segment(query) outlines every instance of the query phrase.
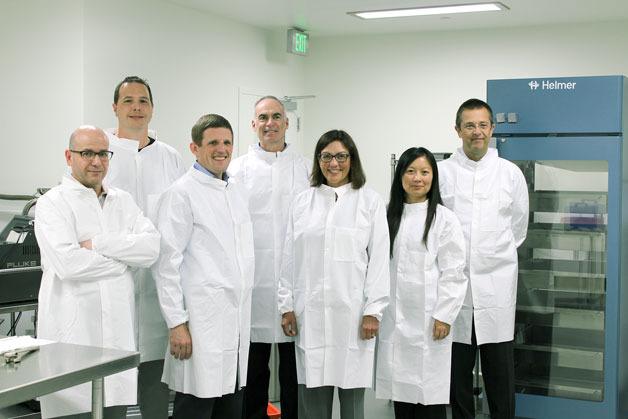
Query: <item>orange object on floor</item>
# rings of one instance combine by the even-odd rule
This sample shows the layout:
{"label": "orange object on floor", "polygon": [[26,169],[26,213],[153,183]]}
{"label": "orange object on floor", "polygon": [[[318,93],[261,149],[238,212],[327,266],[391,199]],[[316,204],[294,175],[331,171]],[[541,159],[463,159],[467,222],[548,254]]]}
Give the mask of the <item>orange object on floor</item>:
{"label": "orange object on floor", "polygon": [[281,417],[281,411],[271,403],[269,401],[267,409],[267,414],[269,418],[270,419],[280,419]]}

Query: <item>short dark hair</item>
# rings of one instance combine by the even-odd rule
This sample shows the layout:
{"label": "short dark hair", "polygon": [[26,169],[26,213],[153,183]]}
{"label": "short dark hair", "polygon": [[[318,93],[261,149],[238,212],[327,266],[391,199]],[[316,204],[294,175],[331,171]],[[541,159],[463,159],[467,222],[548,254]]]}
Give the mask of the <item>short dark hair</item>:
{"label": "short dark hair", "polygon": [[150,86],[147,81],[137,76],[127,76],[115,87],[114,94],[114,103],[117,104],[119,99],[120,88],[121,88],[123,84],[128,83],[138,83],[143,85],[147,88],[149,95],[151,106],[154,106],[153,98],[152,93]]}
{"label": "short dark hair", "polygon": [[390,198],[387,210],[387,217],[389,229],[390,243],[390,255],[392,259],[394,242],[400,226],[401,219],[403,214],[406,197],[406,193],[403,188],[402,179],[407,169],[417,158],[422,157],[426,158],[432,169],[432,180],[431,187],[426,196],[428,203],[427,213],[422,241],[426,246],[429,232],[436,214],[437,206],[442,203],[439,187],[439,180],[438,169],[435,157],[428,149],[421,147],[414,147],[406,150],[400,157],[396,167],[390,193]]}
{"label": "short dark hair", "polygon": [[479,99],[475,98],[471,98],[462,103],[458,109],[456,116],[456,127],[459,128],[462,121],[462,113],[466,110],[480,109],[483,108],[488,111],[491,124],[493,124],[493,112],[491,107],[485,102]]}
{"label": "short dark hair", "polygon": [[357,148],[353,140],[349,134],[342,130],[330,130],[323,134],[318,141],[315,148],[311,180],[311,186],[317,187],[323,184],[327,184],[327,181],[322,173],[319,163],[320,153],[326,146],[335,141],[341,142],[347,149],[350,155],[349,181],[351,182],[353,189],[359,189],[365,184],[366,178],[362,167]]}
{"label": "short dark hair", "polygon": [[230,132],[233,137],[233,131],[231,126],[228,120],[222,116],[217,114],[207,114],[200,117],[192,128],[191,131],[191,135],[193,142],[199,146],[203,145],[202,144],[203,134],[206,129],[211,128],[227,128]]}

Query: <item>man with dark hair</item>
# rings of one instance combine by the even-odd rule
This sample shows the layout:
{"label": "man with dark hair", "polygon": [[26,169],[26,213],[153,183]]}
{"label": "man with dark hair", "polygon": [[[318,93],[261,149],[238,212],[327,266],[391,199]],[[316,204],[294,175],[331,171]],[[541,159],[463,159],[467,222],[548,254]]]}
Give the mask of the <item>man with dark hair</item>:
{"label": "man with dark hair", "polygon": [[[160,194],[185,172],[181,156],[173,147],[155,139],[155,135],[149,133],[148,126],[153,116],[153,97],[149,84],[144,80],[136,76],[128,76],[115,87],[113,109],[118,121],[118,128],[109,130],[108,135],[111,149],[117,157],[112,162],[106,181],[109,185],[125,190],[131,194],[146,216],[154,220],[156,202]],[[138,399],[142,416],[154,419],[167,419],[169,395],[167,387],[160,380],[162,372],[167,340],[167,328],[159,310],[155,285],[149,269],[141,269],[136,272],[136,328],[138,345],[141,356],[138,383]]]}
{"label": "man with dark hair", "polygon": [[242,186],[231,182],[226,173],[233,147],[233,134],[229,122],[220,115],[208,114],[200,118],[192,129],[191,151],[196,157],[196,163],[161,196],[156,224],[162,236],[160,257],[152,269],[156,281],[161,309],[169,329],[169,344],[164,367],[163,380],[175,393],[173,419],[204,418],[240,418],[242,414],[242,387],[246,385],[254,262],[252,226],[247,208],[246,196]]}
{"label": "man with dark hair", "polygon": [[121,88],[130,83],[135,83],[139,84],[144,85],[147,90],[148,94],[148,98],[152,107],[154,104],[152,93],[150,86],[147,81],[137,76],[127,76],[122,81],[118,83],[114,90],[114,98],[113,103],[117,104],[119,100]]}
{"label": "man with dark hair", "polygon": [[247,154],[233,161],[229,168],[229,172],[235,180],[245,186],[250,196],[249,207],[253,223],[256,261],[255,277],[252,299],[251,339],[247,384],[244,397],[245,401],[244,418],[251,419],[267,418],[268,390],[270,375],[269,362],[272,344],[276,343],[279,354],[279,372],[281,411],[282,419],[297,419],[297,384],[294,343],[294,338],[285,336],[281,328],[281,317],[278,311],[277,292],[289,206],[295,195],[308,187],[309,163],[284,138],[289,123],[283,104],[275,96],[264,96],[256,102],[252,126],[260,142],[249,147]]}
{"label": "man with dark hair", "polygon": [[[36,206],[35,233],[41,250],[43,273],[38,301],[39,317],[37,327],[38,337],[68,343],[136,351],[134,316],[134,281],[132,273],[135,268],[148,267],[156,260],[159,250],[159,234],[151,222],[146,218],[128,193],[102,184],[113,154],[109,149],[108,138],[101,129],[91,126],[82,126],[73,132],[65,157],[71,173],[63,177],[61,184],[53,188],[39,199]],[[74,418],[89,418],[91,407],[91,385],[84,384],[41,397],[42,418],[70,415]],[[133,369],[105,378],[105,390],[104,394],[105,418],[126,418],[126,405],[135,405],[137,396],[137,371]]]}
{"label": "man with dark hair", "polygon": [[450,158],[439,163],[441,196],[445,206],[454,211],[460,221],[466,241],[467,263],[465,270],[469,283],[463,306],[453,326],[452,371],[450,395],[453,419],[470,419],[475,417],[473,394],[473,370],[478,348],[480,352],[482,374],[491,417],[497,419],[513,419],[515,412],[514,365],[513,343],[518,270],[517,263],[517,248],[526,239],[528,219],[528,193],[525,179],[518,166],[497,156],[497,150],[488,147],[494,127],[490,105],[478,99],[469,99],[462,104],[457,112],[455,129],[463,144]]}

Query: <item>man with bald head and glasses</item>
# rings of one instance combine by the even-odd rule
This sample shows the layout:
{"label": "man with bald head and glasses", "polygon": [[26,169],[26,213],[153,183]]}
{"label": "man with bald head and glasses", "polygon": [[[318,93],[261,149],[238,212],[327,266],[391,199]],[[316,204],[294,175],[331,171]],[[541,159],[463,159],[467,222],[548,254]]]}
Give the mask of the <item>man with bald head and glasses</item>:
{"label": "man with bald head and glasses", "polygon": [[[71,171],[63,177],[62,182],[37,200],[35,222],[35,232],[40,249],[43,274],[39,293],[37,334],[39,338],[68,343],[126,350],[136,350],[134,323],[134,284],[132,272],[135,268],[150,266],[158,257],[160,235],[151,222],[145,217],[127,192],[102,185],[113,154],[109,149],[109,141],[102,129],[91,126],[81,126],[73,132],[64,156]],[[40,399],[43,418],[65,416],[87,418],[91,409],[91,385],[87,383],[44,396]],[[132,369],[105,378],[105,418],[126,418],[126,406],[136,404],[137,380],[137,369]]]}

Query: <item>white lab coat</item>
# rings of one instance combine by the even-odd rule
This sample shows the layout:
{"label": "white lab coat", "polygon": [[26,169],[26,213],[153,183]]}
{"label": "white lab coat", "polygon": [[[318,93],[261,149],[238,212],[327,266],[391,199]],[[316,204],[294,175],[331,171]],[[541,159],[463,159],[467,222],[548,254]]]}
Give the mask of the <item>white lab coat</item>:
{"label": "white lab coat", "polygon": [[[147,217],[155,222],[156,204],[160,194],[186,171],[180,154],[172,147],[158,140],[138,152],[138,141],[118,137],[109,129],[107,133],[110,143],[110,150],[114,152],[105,182],[109,185],[129,192]],[[168,330],[160,312],[155,285],[150,269],[146,268],[135,271],[136,330],[138,345],[141,356],[141,362],[163,359],[168,339]]]}
{"label": "white lab coat", "polygon": [[309,167],[313,164],[294,151],[289,144],[282,152],[266,152],[257,144],[250,146],[247,154],[233,161],[229,167],[229,172],[233,179],[246,187],[249,197],[249,209],[253,226],[256,262],[254,284],[252,296],[251,341],[269,343],[294,341],[293,337],[287,337],[283,332],[281,326],[281,317],[278,311],[277,293],[288,215],[290,204],[296,195],[309,187]]}
{"label": "white lab coat", "polygon": [[169,329],[187,322],[192,338],[192,357],[187,360],[176,360],[167,349],[162,380],[173,390],[203,398],[211,398],[233,393],[237,384],[239,388],[246,384],[251,306],[251,293],[254,272],[253,233],[244,192],[241,185],[227,183],[192,168],[161,196],[157,220],[157,226],[162,235],[161,252],[158,261],[152,268],[164,317]]}
{"label": "white lab coat", "polygon": [[[35,232],[41,252],[43,274],[39,296],[37,333],[40,338],[69,343],[136,351],[134,324],[134,286],[132,272],[136,267],[148,267],[156,260],[159,250],[159,235],[151,222],[143,215],[128,193],[109,187],[103,208],[93,189],[87,188],[67,174],[59,186],[54,187],[39,199],[36,207]],[[48,417],[91,411],[91,384],[87,383],[45,396],[41,398],[42,416]],[[137,369],[132,369],[105,378],[105,406],[136,404]],[[79,242],[92,239],[93,250],[81,248]]]}
{"label": "white lab coat", "polygon": [[308,387],[335,386],[347,389],[372,387],[373,376],[375,339],[365,340],[360,339],[360,328],[363,316],[372,315],[380,319],[388,302],[389,288],[389,240],[384,203],[378,194],[366,186],[355,191],[348,183],[337,191],[326,185],[311,188],[297,195],[290,212],[279,292],[279,307],[281,314],[294,311],[297,319],[296,354],[298,382]]}
{"label": "white lab coat", "polygon": [[478,344],[506,342],[513,340],[518,276],[517,248],[526,239],[528,220],[528,193],[525,178],[518,167],[505,159],[499,158],[495,149],[489,149],[486,155],[478,162],[470,160],[460,148],[448,159],[438,163],[441,194],[445,206],[454,211],[461,224],[467,247],[467,260],[466,273],[469,279],[469,285],[463,306],[454,326],[453,342],[470,344],[473,320]]}
{"label": "white lab coat", "polygon": [[376,381],[376,397],[415,404],[420,403],[424,405],[449,403],[450,374],[451,370],[451,334],[441,340],[433,340],[434,319],[452,325],[462,305],[467,290],[467,279],[464,274],[465,256],[464,239],[460,225],[455,215],[444,207],[439,205],[428,236],[427,248],[423,242],[423,237],[428,202],[405,204],[390,266],[391,276],[390,304],[384,312],[379,336]]}

